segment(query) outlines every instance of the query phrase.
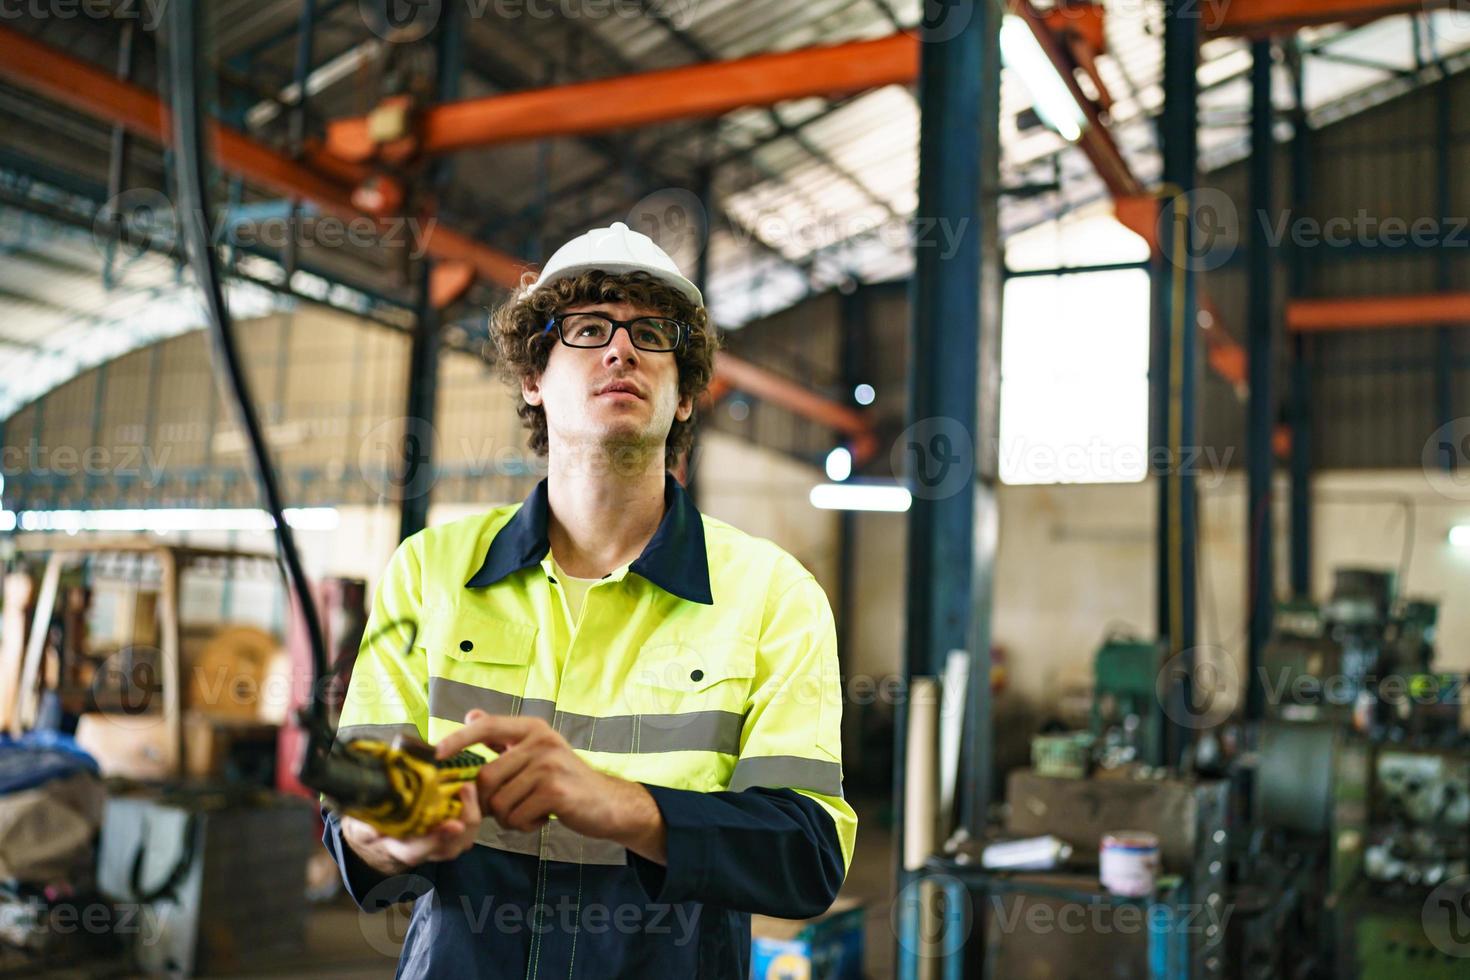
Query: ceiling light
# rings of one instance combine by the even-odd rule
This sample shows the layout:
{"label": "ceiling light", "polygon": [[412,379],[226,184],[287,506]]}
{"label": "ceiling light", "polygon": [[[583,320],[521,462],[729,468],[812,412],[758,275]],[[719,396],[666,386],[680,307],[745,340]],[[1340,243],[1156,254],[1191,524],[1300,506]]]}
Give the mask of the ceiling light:
{"label": "ceiling light", "polygon": [[896,485],[839,483],[814,486],[810,493],[810,502],[818,509],[864,511],[904,512],[909,509],[912,497],[906,488]]}
{"label": "ceiling light", "polygon": [[[149,509],[24,511],[17,514],[0,511],[0,530],[17,529],[24,531],[63,531],[74,534],[81,531],[127,532],[150,532],[159,533],[214,530],[269,531],[275,524],[263,509],[214,509],[154,508]],[[323,531],[336,529],[339,523],[338,510],[330,507],[286,508],[285,515],[288,524],[298,530]]]}
{"label": "ceiling light", "polygon": [[1077,140],[1086,121],[1081,108],[1050,59],[1040,45],[1029,25],[1018,15],[1005,15],[1000,30],[1002,65],[1015,71],[1031,95],[1035,112],[1051,127],[1069,142]]}
{"label": "ceiling light", "polygon": [[825,469],[828,479],[839,483],[848,479],[852,472],[852,457],[850,451],[843,447],[837,447],[830,452],[826,460]]}

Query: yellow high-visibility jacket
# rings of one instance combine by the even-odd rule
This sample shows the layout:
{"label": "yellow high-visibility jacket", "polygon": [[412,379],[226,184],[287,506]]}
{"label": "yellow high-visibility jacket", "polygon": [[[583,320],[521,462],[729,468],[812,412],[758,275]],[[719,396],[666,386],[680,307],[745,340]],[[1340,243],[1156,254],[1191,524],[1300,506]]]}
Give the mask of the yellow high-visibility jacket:
{"label": "yellow high-visibility jacket", "polygon": [[[667,476],[663,521],[639,558],[590,587],[575,623],[550,561],[546,480],[523,502],[421,532],[401,544],[380,583],[342,713],[338,737],[388,737],[402,730],[434,743],[459,727],[468,710],[544,718],[596,769],[647,785],[667,824],[667,866],[648,861],[611,842],[575,833],[554,820],[535,832],[507,831],[487,816],[477,847],[454,862],[416,869],[409,882],[385,882],[343,844],[335,817],[328,817],[325,840],[341,865],[349,891],[363,908],[383,907],[406,894],[419,896],[400,962],[399,976],[744,976],[748,973],[749,912],[795,917],[818,914],[831,903],[851,861],[857,818],[842,794],[840,732],[842,702],[833,617],[826,595],[809,571],[779,547],[698,512],[682,486]],[[624,913],[628,927],[596,930],[590,920],[596,910]],[[522,910],[519,928],[501,929],[487,903]]]}

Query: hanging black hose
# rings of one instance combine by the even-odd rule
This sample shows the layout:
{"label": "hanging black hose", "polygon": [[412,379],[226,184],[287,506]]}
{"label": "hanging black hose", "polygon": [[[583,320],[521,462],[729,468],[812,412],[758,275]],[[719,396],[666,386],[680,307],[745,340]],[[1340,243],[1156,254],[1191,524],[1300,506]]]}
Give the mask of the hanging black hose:
{"label": "hanging black hose", "polygon": [[357,740],[345,746],[335,741],[327,706],[330,671],[319,615],[284,510],[282,498],[233,335],[214,242],[207,190],[205,122],[200,100],[203,54],[197,17],[203,2],[177,2],[169,5],[171,89],[178,208],[186,253],[204,298],[217,362],[225,374],[250,451],[266,509],[274,523],[277,546],[304,621],[312,657],[311,699],[297,714],[307,737],[297,774],[302,784],[322,792],[345,812],[372,821],[382,832],[403,835],[418,834],[459,813],[458,788],[476,775],[481,759],[467,752],[440,762],[423,742],[371,743]]}
{"label": "hanging black hose", "polygon": [[216,357],[227,378],[241,424],[247,436],[266,510],[274,522],[277,546],[304,619],[311,649],[314,681],[312,699],[307,709],[313,720],[326,724],[326,712],[317,681],[327,676],[328,664],[319,617],[292,533],[285,518],[281,494],[234,339],[221,279],[208,202],[203,117],[199,101],[201,48],[196,19],[198,3],[170,4],[170,56],[175,168],[180,219],[186,253],[205,300]]}

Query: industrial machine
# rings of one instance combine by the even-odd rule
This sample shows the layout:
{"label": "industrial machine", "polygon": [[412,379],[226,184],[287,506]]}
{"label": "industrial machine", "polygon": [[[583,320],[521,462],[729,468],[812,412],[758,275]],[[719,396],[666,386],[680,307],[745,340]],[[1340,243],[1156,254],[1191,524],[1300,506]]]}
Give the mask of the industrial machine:
{"label": "industrial machine", "polygon": [[1344,568],[1336,573],[1333,593],[1326,603],[1290,602],[1277,607],[1274,639],[1265,649],[1260,667],[1268,716],[1290,721],[1331,721],[1350,724],[1363,734],[1392,740],[1429,735],[1454,740],[1461,726],[1456,709],[1460,684],[1453,675],[1433,673],[1432,664],[1438,608],[1432,601],[1397,598],[1394,572]]}
{"label": "industrial machine", "polygon": [[[1096,652],[1089,730],[1035,736],[1031,768],[1010,773],[1003,836],[1065,843],[1070,858],[1043,872],[976,871],[971,889],[993,896],[993,917],[984,939],[992,975],[1045,976],[1099,975],[1171,977],[1312,978],[1470,977],[1470,741],[1459,720],[1467,678],[1435,669],[1436,604],[1399,596],[1394,572],[1342,568],[1325,603],[1282,602],[1256,679],[1265,690],[1263,719],[1227,721],[1197,734],[1182,771],[1164,766],[1164,733],[1169,721],[1165,649],[1156,642],[1111,635]],[[1159,915],[1145,935],[1125,937],[1111,920],[1128,902],[1095,886],[1099,837],[1125,829],[1158,836],[1163,869],[1146,907]],[[1072,934],[1005,929],[1021,915],[1060,915],[1068,905],[1109,910]],[[1216,907],[1230,910],[1176,936],[1169,909],[1189,908],[1205,914]]]}
{"label": "industrial machine", "polygon": [[1158,642],[1110,635],[1094,656],[1094,685],[1091,727],[1101,760],[1108,767],[1136,760],[1151,767],[1164,764],[1164,717],[1158,691],[1160,675],[1165,658],[1162,646]]}
{"label": "industrial machine", "polygon": [[[1250,773],[1251,819],[1261,842],[1246,876],[1288,878],[1287,890],[1326,915],[1301,914],[1297,924],[1308,948],[1324,951],[1323,969],[1343,978],[1460,977],[1470,971],[1470,766],[1470,740],[1459,722],[1466,677],[1434,670],[1435,603],[1398,598],[1394,573],[1348,568],[1337,572],[1331,597],[1323,604],[1292,603],[1278,608],[1275,637],[1262,658],[1267,718],[1255,730],[1255,747],[1244,762]],[[1237,954],[1244,963],[1265,961],[1281,933],[1242,937]],[[1431,927],[1436,913],[1448,917],[1440,933]]]}
{"label": "industrial machine", "polygon": [[[985,848],[972,843],[959,845],[969,867],[947,872],[960,878],[988,917],[981,942],[985,976],[1220,978],[1228,976],[1231,785],[1227,780],[1166,769],[1163,742],[1166,720],[1159,684],[1166,658],[1162,644],[1114,634],[1106,639],[1095,655],[1093,696],[1088,730],[1037,735],[1032,742],[1032,766],[1009,773],[1001,837],[1051,847],[1052,863],[1022,871],[985,868]],[[1155,837],[1159,843],[1159,870],[1154,889],[1143,897],[1112,893],[1099,882],[1103,836],[1120,832]],[[1016,923],[1055,922],[1058,927],[1018,928]]]}

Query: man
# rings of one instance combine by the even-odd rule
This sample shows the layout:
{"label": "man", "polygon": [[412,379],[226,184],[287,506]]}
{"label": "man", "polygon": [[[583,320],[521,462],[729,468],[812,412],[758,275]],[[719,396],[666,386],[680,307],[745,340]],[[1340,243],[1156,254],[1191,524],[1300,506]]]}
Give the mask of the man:
{"label": "man", "polygon": [[800,918],[822,913],[835,897],[851,858],[857,821],[840,788],[840,690],[831,606],[814,578],[787,552],[699,512],[668,470],[691,443],[695,401],[709,384],[717,342],[698,291],[650,239],[618,223],[572,240],[494,318],[500,370],[518,388],[531,448],[547,456],[548,474],[524,502],[419,533],[400,545],[379,586],[366,635],[372,639],[399,620],[420,624],[410,650],[389,634],[363,644],[347,696],[338,736],[386,738],[403,731],[437,744],[441,758],[469,746],[492,759],[462,794],[463,814],[420,839],[390,840],[359,821],[329,816],[324,837],[354,898],[365,910],[416,897],[397,972],[407,977],[748,977],[750,912]]}

